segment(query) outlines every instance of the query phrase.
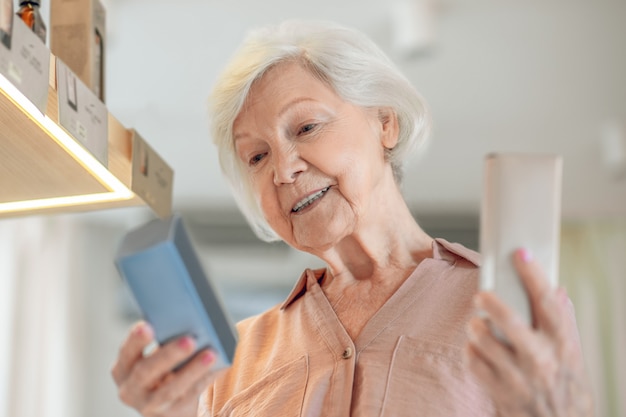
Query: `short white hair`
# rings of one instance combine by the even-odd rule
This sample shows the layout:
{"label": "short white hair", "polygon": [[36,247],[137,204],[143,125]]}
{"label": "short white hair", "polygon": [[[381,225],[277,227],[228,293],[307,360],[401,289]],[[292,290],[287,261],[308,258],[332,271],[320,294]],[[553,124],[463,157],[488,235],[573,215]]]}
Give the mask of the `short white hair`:
{"label": "short white hair", "polygon": [[245,170],[245,166],[236,153],[233,137],[233,124],[242,108],[254,82],[262,77],[269,69],[282,62],[295,60],[335,91],[343,100],[365,108],[385,107],[393,109],[398,119],[399,133],[397,145],[387,152],[386,156],[392,167],[396,183],[401,184],[404,163],[412,150],[418,147],[427,139],[430,128],[430,114],[422,98],[412,85],[375,43],[360,32],[328,22],[289,20],[275,26],[267,26],[250,32],[217,81],[209,100],[210,106],[211,133],[218,150],[221,169],[231,185],[238,205],[258,237],[266,241],[281,240],[266,221]]}

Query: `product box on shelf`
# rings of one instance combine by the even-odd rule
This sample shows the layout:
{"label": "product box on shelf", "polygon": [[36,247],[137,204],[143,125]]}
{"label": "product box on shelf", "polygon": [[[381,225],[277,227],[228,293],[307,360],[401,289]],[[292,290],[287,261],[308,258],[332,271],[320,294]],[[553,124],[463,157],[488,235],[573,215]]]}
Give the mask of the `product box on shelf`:
{"label": "product box on shelf", "polygon": [[173,170],[165,161],[138,133],[135,129],[130,129],[132,144],[132,175],[131,188],[133,192],[142,198],[154,211],[158,216],[164,217],[170,214],[172,205]]}
{"label": "product box on shelf", "polygon": [[106,18],[106,12],[100,0],[55,0],[50,3],[50,48],[53,54],[62,60],[98,97],[101,101],[105,102],[105,50],[106,40],[105,36]]}

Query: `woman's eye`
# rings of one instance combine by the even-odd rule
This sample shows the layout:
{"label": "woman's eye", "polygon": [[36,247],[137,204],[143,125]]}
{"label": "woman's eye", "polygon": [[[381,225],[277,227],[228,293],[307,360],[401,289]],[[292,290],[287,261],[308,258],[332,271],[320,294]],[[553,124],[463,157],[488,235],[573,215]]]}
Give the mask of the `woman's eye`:
{"label": "woman's eye", "polygon": [[310,123],[302,126],[299,130],[298,134],[305,134],[313,130],[316,126],[316,124]]}
{"label": "woman's eye", "polygon": [[266,153],[258,153],[260,154],[255,154],[251,159],[250,157],[249,164],[250,166],[254,166],[256,165],[265,157]]}

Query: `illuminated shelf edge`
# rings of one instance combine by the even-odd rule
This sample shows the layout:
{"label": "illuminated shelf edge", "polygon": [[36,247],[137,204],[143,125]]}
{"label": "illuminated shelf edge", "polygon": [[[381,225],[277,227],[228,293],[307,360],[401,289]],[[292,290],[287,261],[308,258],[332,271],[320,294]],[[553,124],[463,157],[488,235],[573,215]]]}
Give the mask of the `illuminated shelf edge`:
{"label": "illuminated shelf edge", "polygon": [[65,191],[49,197],[0,202],[0,218],[32,214],[104,209],[137,205],[146,205],[158,215],[162,217],[171,213],[171,187],[169,191],[169,199],[160,201],[145,200],[141,194],[137,194],[133,180],[132,144],[134,143],[129,130],[125,128],[109,113],[109,135],[108,139],[109,153],[108,169],[54,120],[56,116],[55,112],[57,104],[56,85],[55,57],[51,54],[49,81],[48,115],[43,113],[17,88],[4,76],[0,73],[0,95],[6,98],[8,105],[14,107],[16,112],[21,113],[33,122],[33,129],[38,130],[53,143],[79,165],[89,177],[93,178],[94,184],[99,183],[101,188],[86,191],[78,195],[66,195]]}

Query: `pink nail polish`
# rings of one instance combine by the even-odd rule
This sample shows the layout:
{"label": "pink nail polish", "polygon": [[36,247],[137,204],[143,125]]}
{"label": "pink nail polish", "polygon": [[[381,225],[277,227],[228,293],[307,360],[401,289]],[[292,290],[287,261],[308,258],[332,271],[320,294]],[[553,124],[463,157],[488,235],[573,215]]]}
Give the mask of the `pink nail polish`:
{"label": "pink nail polish", "polygon": [[533,256],[531,251],[525,248],[523,248],[518,251],[523,262],[528,263],[532,261],[533,260]]}
{"label": "pink nail polish", "polygon": [[134,328],[133,333],[138,336],[141,336],[145,334],[145,325],[142,323],[140,323]]}
{"label": "pink nail polish", "polygon": [[189,337],[183,337],[178,341],[178,345],[181,349],[186,350],[187,350],[191,347],[193,343],[191,338]]}
{"label": "pink nail polish", "polygon": [[213,352],[209,351],[209,352],[204,353],[201,358],[201,360],[202,364],[207,365],[211,364],[213,363],[215,359],[215,355]]}

